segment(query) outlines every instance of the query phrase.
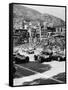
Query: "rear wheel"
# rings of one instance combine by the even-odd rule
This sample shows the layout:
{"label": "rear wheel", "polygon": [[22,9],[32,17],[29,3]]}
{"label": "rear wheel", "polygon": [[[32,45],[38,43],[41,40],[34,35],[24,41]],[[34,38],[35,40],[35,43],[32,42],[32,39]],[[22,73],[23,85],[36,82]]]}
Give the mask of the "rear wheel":
{"label": "rear wheel", "polygon": [[34,55],[35,62],[37,60],[38,56]]}
{"label": "rear wheel", "polygon": [[26,59],[26,63],[30,62],[29,61],[29,57],[27,55]]}

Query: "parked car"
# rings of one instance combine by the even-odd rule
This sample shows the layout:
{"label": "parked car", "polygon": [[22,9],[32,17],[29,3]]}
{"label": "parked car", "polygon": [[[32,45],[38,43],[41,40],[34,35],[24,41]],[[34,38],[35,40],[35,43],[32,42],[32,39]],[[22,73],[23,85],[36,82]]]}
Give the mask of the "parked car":
{"label": "parked car", "polygon": [[66,59],[66,57],[63,57],[59,55],[57,56],[58,55],[53,55],[49,57],[52,61],[65,61]]}
{"label": "parked car", "polygon": [[60,57],[59,61],[66,61],[66,57]]}

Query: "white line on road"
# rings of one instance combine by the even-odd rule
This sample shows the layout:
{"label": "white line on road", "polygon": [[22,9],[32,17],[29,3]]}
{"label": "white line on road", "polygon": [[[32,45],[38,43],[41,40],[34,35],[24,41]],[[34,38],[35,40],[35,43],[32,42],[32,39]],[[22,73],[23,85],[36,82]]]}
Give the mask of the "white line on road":
{"label": "white line on road", "polygon": [[[21,66],[17,64],[14,65],[16,66],[23,69],[23,68],[27,70],[40,75],[46,79],[47,79],[48,76],[44,76],[44,75],[34,70],[32,70],[28,68]],[[60,83],[64,83],[64,82],[51,77],[49,79],[56,81]]]}

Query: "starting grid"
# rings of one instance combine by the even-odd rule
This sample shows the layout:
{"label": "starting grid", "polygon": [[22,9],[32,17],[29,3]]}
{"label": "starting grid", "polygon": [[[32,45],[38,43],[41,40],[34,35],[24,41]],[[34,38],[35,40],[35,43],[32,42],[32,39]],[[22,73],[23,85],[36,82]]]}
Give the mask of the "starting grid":
{"label": "starting grid", "polygon": [[50,79],[55,81],[61,84],[64,84],[64,82],[60,80],[53,78],[54,77],[46,78],[49,76],[45,76],[41,73],[31,69],[21,66],[17,64],[15,64],[15,66],[20,68],[23,69],[30,71],[36,74],[38,74],[45,78],[46,79]]}

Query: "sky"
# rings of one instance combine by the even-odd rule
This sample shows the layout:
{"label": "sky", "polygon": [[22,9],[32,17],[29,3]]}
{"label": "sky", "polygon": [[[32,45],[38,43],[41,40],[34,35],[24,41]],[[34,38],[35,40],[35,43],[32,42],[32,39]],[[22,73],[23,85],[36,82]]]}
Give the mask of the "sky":
{"label": "sky", "polygon": [[45,13],[53,15],[59,18],[60,18],[65,21],[65,7],[57,7],[45,6],[40,6],[28,5],[22,5],[33,9],[34,9],[42,13]]}

